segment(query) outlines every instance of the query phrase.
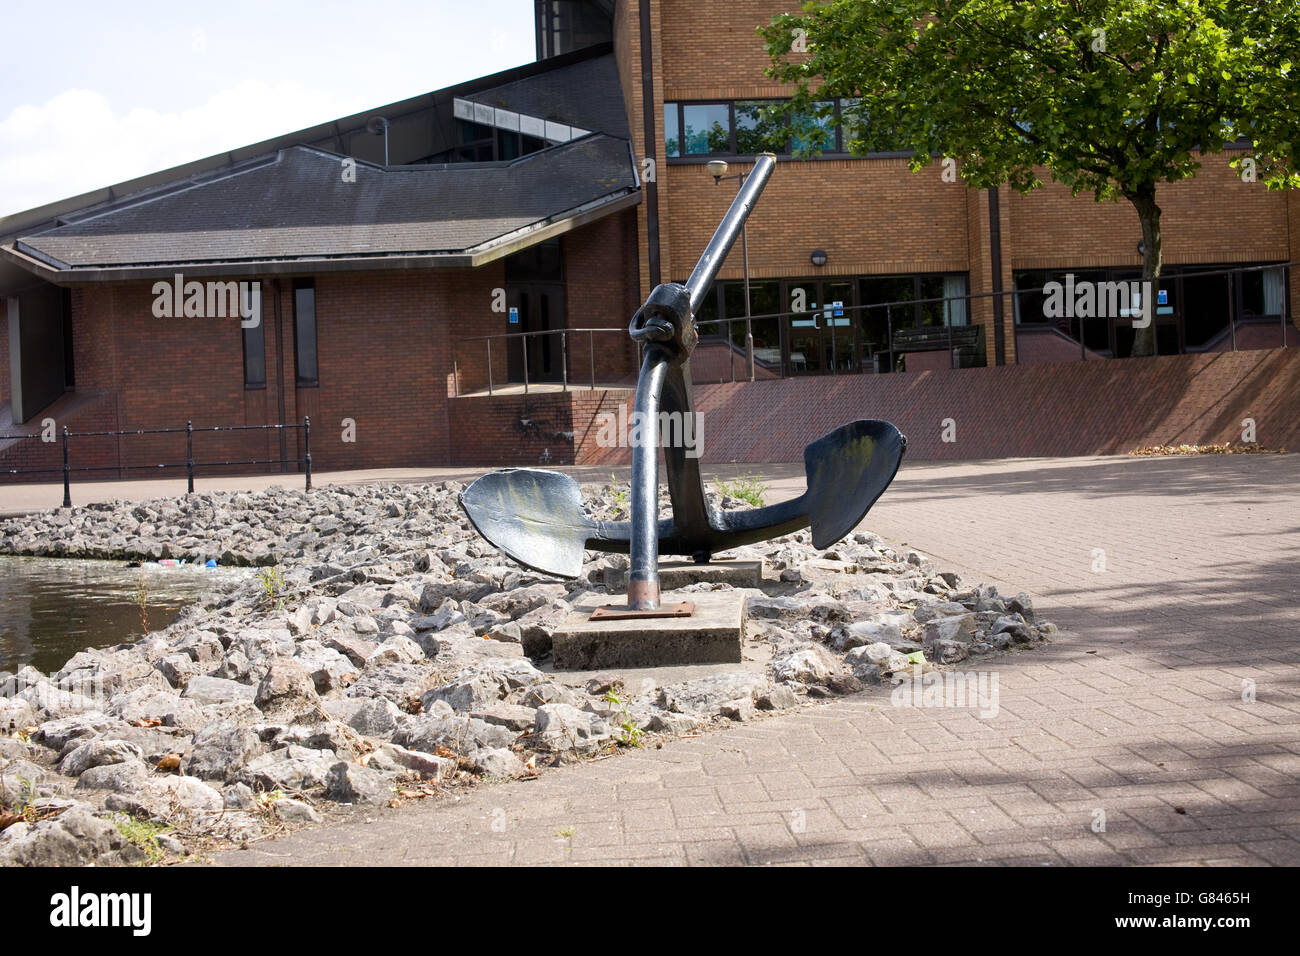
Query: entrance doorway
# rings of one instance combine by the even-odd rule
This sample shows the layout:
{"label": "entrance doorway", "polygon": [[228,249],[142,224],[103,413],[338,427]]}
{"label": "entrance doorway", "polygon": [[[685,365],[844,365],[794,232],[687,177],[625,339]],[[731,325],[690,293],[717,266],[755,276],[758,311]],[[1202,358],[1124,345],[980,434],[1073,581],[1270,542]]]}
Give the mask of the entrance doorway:
{"label": "entrance doorway", "polygon": [[508,381],[515,383],[561,382],[564,376],[564,287],[562,283],[531,282],[524,284],[515,284],[507,286],[507,302],[512,318],[510,329],[512,333],[550,333],[513,336],[509,343]]}

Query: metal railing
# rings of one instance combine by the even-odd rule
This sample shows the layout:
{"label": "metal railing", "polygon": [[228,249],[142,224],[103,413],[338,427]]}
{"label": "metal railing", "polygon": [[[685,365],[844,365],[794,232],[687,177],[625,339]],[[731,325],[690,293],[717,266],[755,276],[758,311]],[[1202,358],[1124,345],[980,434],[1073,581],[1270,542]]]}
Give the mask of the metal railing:
{"label": "metal railing", "polygon": [[[1092,322],[1114,322],[1114,316],[1074,317],[1063,321],[1016,321],[1017,298],[1047,293],[1046,286],[855,305],[821,305],[807,309],[699,321],[700,340],[692,359],[692,381],[701,384],[796,377],[812,374],[855,374],[897,371],[900,358],[910,353],[947,350],[950,369],[983,364],[987,338],[995,337],[995,300],[1000,300],[1002,315],[1018,357],[1021,336],[1056,333],[1077,347],[1080,361],[1108,357],[1109,347],[1090,348]],[[552,389],[632,387],[640,360],[624,326],[503,333],[460,339],[453,344],[454,395],[493,394],[520,385],[524,394],[547,385]],[[1239,329],[1277,322],[1281,347],[1289,347],[1298,335],[1291,327],[1290,268],[1300,263],[1287,263],[1168,273],[1157,280],[1157,289],[1188,278],[1228,276],[1228,291],[1233,295],[1244,274],[1282,269],[1283,291],[1280,315],[1266,318],[1237,315],[1235,299],[1226,306],[1222,328],[1198,345],[1183,348],[1195,353],[1213,348],[1221,339],[1236,352]],[[551,339],[558,340],[558,365],[542,378],[529,361]],[[816,338],[821,351],[814,362],[790,347],[793,338]],[[606,355],[625,355],[616,369],[597,368],[597,341]],[[776,327],[765,347],[753,348],[754,325]],[[587,342],[580,370],[573,368],[571,337]],[[466,385],[466,358],[476,351],[479,356],[474,381]],[[711,371],[714,351],[725,348],[725,371]],[[918,323],[917,312],[943,316],[937,324]],[[872,325],[882,333],[879,342],[867,336]],[[807,336],[796,332],[795,322],[806,323]],[[1152,303],[1151,320],[1158,325],[1157,306]]]}
{"label": "metal railing", "polygon": [[[198,469],[254,465],[301,464],[304,469],[306,491],[312,490],[312,459],[310,447],[310,418],[305,416],[302,423],[284,424],[194,427],[190,420],[184,428],[172,428],[70,432],[66,425],[61,430],[62,468],[3,469],[0,474],[16,475],[61,473],[63,477],[63,507],[71,508],[71,478],[74,473],[115,471],[119,472],[186,468],[188,493],[194,493],[194,480]],[[78,439],[180,434],[186,435],[186,453],[184,462],[156,462],[136,464],[94,465],[72,466],[70,448],[72,439]],[[303,454],[301,458],[242,459],[195,461],[193,436],[213,433],[274,430],[282,432],[301,428],[303,435]],[[0,440],[19,439],[43,441],[40,434],[0,435]]]}

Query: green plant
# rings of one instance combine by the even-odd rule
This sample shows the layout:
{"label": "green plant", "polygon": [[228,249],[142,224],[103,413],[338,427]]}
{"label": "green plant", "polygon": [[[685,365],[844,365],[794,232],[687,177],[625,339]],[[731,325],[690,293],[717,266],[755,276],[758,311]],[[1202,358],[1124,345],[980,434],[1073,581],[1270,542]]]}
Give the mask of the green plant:
{"label": "green plant", "polygon": [[719,494],[743,500],[754,507],[762,507],[768,487],[762,481],[760,476],[747,473],[737,477],[733,482],[726,482],[719,478],[715,478],[715,485]]}
{"label": "green plant", "polygon": [[163,859],[165,852],[158,842],[158,837],[172,829],[167,826],[139,819],[123,814],[116,814],[113,819],[114,826],[124,838],[138,847],[146,854],[146,863],[155,864]]}
{"label": "green plant", "polygon": [[626,508],[628,501],[628,491],[620,486],[616,476],[611,472],[610,479],[610,496],[618,507],[622,508]]}
{"label": "green plant", "polygon": [[611,688],[604,696],[604,701],[619,709],[617,713],[619,732],[615,739],[625,746],[641,747],[644,733],[637,724],[627,708],[627,703]]}
{"label": "green plant", "polygon": [[148,612],[149,590],[147,577],[143,569],[139,575],[133,597],[133,601],[139,609],[142,631],[145,635],[149,633]]}
{"label": "green plant", "polygon": [[281,595],[285,583],[282,573],[277,566],[262,567],[257,573],[257,577],[263,589],[263,601],[268,604],[274,604],[276,610],[282,609],[285,600]]}

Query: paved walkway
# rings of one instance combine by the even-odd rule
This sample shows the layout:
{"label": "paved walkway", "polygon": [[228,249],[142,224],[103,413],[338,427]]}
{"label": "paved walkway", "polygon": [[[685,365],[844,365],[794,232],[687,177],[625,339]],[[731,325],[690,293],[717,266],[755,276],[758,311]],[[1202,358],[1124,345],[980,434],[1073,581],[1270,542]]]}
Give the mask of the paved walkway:
{"label": "paved walkway", "polygon": [[479,787],[452,799],[381,810],[216,857],[220,864],[731,863],[1298,864],[1300,856],[1300,455],[1147,460],[1069,459],[908,466],[865,524],[894,540],[907,542],[967,576],[1033,594],[1043,614],[1069,629],[1055,644],[985,664],[998,677],[999,713],[984,719],[973,709],[892,706],[885,689],[640,752],[545,773],[537,780]]}

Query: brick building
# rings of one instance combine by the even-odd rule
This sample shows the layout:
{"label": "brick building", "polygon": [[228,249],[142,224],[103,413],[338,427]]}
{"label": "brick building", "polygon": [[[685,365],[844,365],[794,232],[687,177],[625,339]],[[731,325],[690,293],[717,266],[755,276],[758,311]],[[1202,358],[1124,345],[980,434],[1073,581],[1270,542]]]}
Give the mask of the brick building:
{"label": "brick building", "polygon": [[[1127,322],[1050,321],[1034,288],[1064,276],[1120,281],[1140,274],[1138,219],[1126,204],[1098,204],[1051,184],[1030,194],[969,190],[935,164],[913,175],[902,153],[845,154],[845,131],[829,123],[832,146],[816,159],[794,161],[789,133],[764,121],[763,107],[787,92],[762,74],[768,59],[753,28],[789,6],[764,0],[536,0],[538,62],[0,219],[0,434],[38,434],[49,420],[74,432],[289,423],[311,416],[316,468],[609,460],[591,445],[591,416],[628,401],[637,358],[623,329],[654,283],[685,278],[731,198],[730,183],[716,184],[705,164],[723,158],[734,176],[766,149],[783,158],[747,229],[755,378],[746,395],[774,380],[899,372],[899,388],[924,371],[1124,357],[1132,339]],[[1209,157],[1197,179],[1161,189],[1166,271],[1156,322],[1160,355],[1296,345],[1291,305],[1300,289],[1300,196],[1241,182],[1222,155]],[[694,361],[697,381],[748,378],[742,323],[716,323],[745,315],[741,255],[736,249],[700,314],[703,341]],[[183,435],[77,438],[76,463],[134,475],[129,466],[183,459]],[[297,430],[223,432],[194,439],[199,461],[295,459],[302,454]],[[0,439],[0,471],[58,465],[57,443]],[[935,328],[971,343],[953,354],[947,342],[916,349]],[[257,289],[257,322],[235,315],[242,290]],[[179,284],[171,318],[157,303]]]}

